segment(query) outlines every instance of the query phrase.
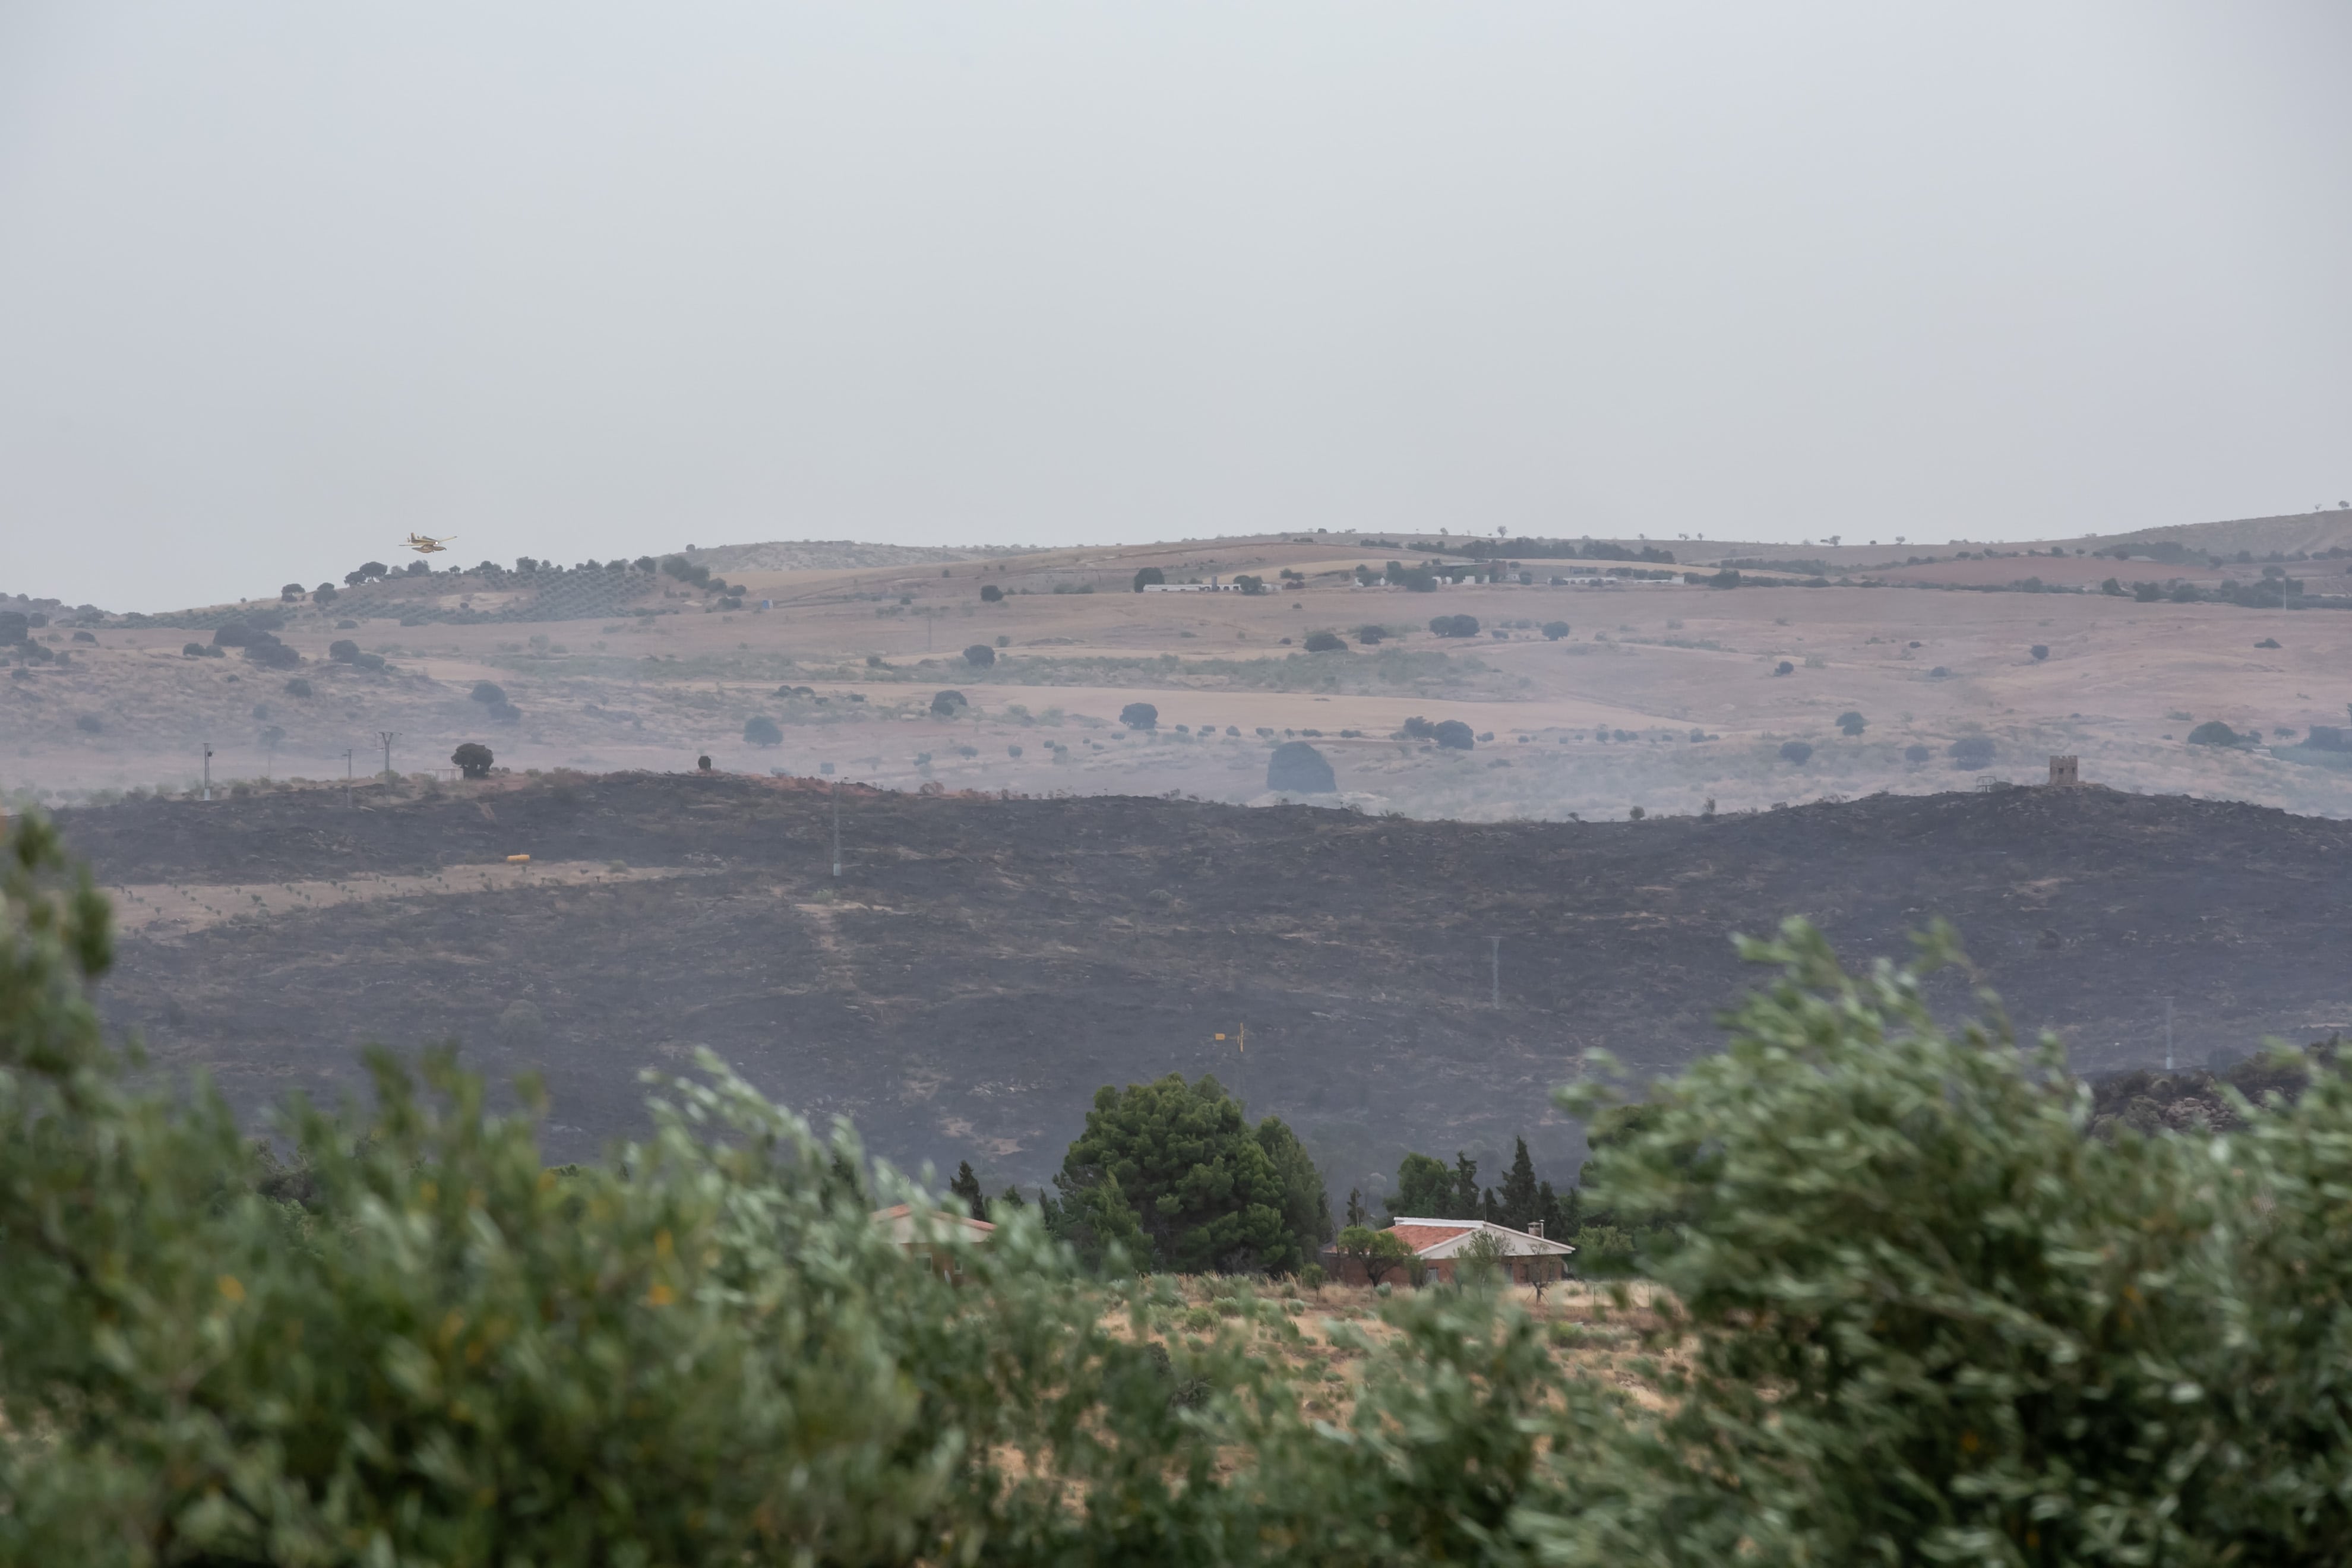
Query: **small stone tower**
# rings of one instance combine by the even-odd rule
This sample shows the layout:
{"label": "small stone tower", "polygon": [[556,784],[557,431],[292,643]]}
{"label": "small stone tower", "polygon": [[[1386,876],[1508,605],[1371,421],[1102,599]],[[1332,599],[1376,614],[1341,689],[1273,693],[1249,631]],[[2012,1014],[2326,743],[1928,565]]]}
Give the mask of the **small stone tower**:
{"label": "small stone tower", "polygon": [[2049,785],[2053,787],[2074,787],[2079,784],[2078,757],[2072,755],[2052,755],[2049,760]]}

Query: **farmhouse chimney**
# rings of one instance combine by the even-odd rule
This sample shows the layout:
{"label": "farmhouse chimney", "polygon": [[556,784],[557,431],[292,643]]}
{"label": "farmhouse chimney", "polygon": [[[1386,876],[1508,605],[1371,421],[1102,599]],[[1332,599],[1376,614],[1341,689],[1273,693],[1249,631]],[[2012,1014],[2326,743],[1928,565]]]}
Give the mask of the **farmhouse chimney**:
{"label": "farmhouse chimney", "polygon": [[1542,1220],[1538,1219],[1529,1222],[1527,1232],[1529,1237],[1538,1240],[1544,1239],[1544,1224]]}

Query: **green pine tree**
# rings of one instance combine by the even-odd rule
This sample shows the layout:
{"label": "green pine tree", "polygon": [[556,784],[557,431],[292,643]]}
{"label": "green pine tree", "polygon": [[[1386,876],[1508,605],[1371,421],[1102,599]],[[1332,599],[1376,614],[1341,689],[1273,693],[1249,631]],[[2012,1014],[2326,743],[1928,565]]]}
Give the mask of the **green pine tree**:
{"label": "green pine tree", "polygon": [[1480,1217],[1483,1206],[1481,1190],[1478,1181],[1478,1163],[1468,1157],[1465,1152],[1457,1151],[1451,1203],[1445,1212],[1446,1218],[1475,1219]]}
{"label": "green pine tree", "polygon": [[971,1219],[984,1221],[987,1217],[985,1202],[979,1181],[969,1162],[961,1162],[957,1173],[948,1185],[950,1194],[961,1199]]}
{"label": "green pine tree", "polygon": [[1515,1152],[1511,1166],[1500,1188],[1497,1222],[1515,1229],[1526,1230],[1529,1225],[1543,1217],[1539,1203],[1539,1188],[1528,1150],[1523,1136],[1515,1139]]}
{"label": "green pine tree", "polygon": [[[1098,1090],[1080,1137],[1070,1145],[1055,1181],[1067,1237],[1085,1254],[1100,1257],[1099,1233],[1119,1229],[1116,1215],[1087,1203],[1088,1196],[1115,1176],[1124,1209],[1135,1218],[1143,1244],[1132,1250],[1139,1265],[1182,1272],[1294,1271],[1305,1262],[1299,1235],[1328,1224],[1320,1181],[1286,1127],[1263,1140],[1245,1121],[1242,1105],[1212,1076],[1189,1084],[1178,1074],[1150,1083]],[[1266,1141],[1278,1144],[1289,1141],[1280,1163],[1267,1152]]]}
{"label": "green pine tree", "polygon": [[1408,1216],[1438,1218],[1450,1216],[1454,1207],[1454,1174],[1450,1168],[1435,1158],[1416,1152],[1408,1152],[1399,1165],[1396,1193],[1386,1204],[1392,1223],[1395,1218]]}

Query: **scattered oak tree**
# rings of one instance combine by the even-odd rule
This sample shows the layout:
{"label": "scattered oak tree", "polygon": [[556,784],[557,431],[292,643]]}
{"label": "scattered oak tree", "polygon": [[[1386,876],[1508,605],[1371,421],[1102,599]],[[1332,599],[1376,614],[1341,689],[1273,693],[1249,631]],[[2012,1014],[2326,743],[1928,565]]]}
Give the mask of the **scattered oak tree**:
{"label": "scattered oak tree", "polygon": [[1341,1258],[1355,1262],[1363,1269],[1367,1283],[1377,1287],[1385,1278],[1404,1268],[1411,1251],[1391,1228],[1373,1229],[1360,1224],[1341,1229],[1335,1244]]}

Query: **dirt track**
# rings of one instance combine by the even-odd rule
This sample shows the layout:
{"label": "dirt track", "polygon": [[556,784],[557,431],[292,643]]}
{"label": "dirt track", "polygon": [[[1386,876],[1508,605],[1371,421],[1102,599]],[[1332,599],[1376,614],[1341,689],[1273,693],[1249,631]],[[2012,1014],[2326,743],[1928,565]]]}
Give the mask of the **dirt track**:
{"label": "dirt track", "polygon": [[[904,1161],[971,1159],[992,1184],[1045,1176],[1100,1084],[1214,1069],[1307,1134],[1340,1196],[1410,1148],[1493,1156],[1522,1131],[1554,1180],[1572,1176],[1581,1140],[1546,1099],[1593,1047],[1649,1071],[1668,1069],[1714,1043],[1713,1015],[1747,983],[1728,940],[1797,911],[1819,920],[1853,960],[1904,952],[1904,932],[1938,913],[1953,919],[2021,1027],[2057,1027],[2086,1068],[2160,1061],[2163,996],[2174,996],[2181,1061],[2352,1023],[2352,980],[2342,962],[2352,908],[2352,826],[2240,805],[2077,790],[1885,797],[1701,822],[1465,825],[1120,797],[996,800],[844,792],[847,877],[831,894],[826,797],[770,780],[624,774],[345,810],[334,791],[204,805],[147,801],[63,815],[72,842],[108,882],[205,889],[414,878],[418,893],[127,935],[106,1004],[170,1068],[205,1068],[248,1110],[294,1087],[330,1096],[355,1083],[357,1047],[455,1039],[494,1077],[537,1067],[552,1089],[551,1152],[582,1158],[640,1125],[641,1068],[677,1068],[709,1045],[774,1096],[818,1117],[849,1115],[877,1151]],[[450,873],[520,854],[639,874],[478,890]],[[1489,1005],[1491,936],[1501,936],[1501,1007]],[[1247,1023],[1249,1056],[1212,1039]]]}

